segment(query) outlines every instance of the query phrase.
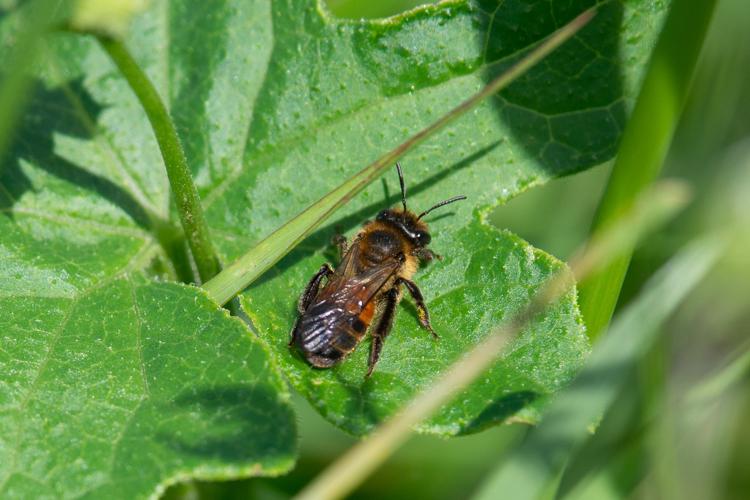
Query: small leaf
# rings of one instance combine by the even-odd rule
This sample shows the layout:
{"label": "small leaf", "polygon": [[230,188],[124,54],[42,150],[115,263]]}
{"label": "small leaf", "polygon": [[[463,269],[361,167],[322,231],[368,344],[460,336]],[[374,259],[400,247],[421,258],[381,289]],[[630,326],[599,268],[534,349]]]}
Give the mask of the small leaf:
{"label": "small leaf", "polygon": [[[415,278],[426,298],[434,327],[441,338],[436,341],[418,324],[415,309],[407,294],[401,305],[391,334],[387,339],[380,362],[371,378],[365,379],[369,342],[365,342],[343,363],[331,369],[319,370],[311,368],[297,352],[288,348],[289,330],[296,314],[294,294],[290,294],[288,282],[295,282],[300,290],[320,264],[310,263],[281,269],[281,274],[250,288],[245,297],[246,310],[266,312],[251,315],[291,382],[328,419],[352,434],[365,434],[430,384],[434,377],[491,332],[492,328],[527,303],[539,285],[563,264],[507,232],[500,232],[475,220],[464,227],[446,235],[438,234],[433,248],[444,255],[444,261],[431,264]],[[451,435],[475,432],[493,424],[515,421],[534,423],[549,397],[573,377],[588,351],[588,344],[575,302],[575,291],[571,290],[553,308],[531,323],[509,349],[508,353],[478,381],[418,429],[423,432]]]}
{"label": "small leaf", "polygon": [[216,479],[279,474],[291,468],[295,451],[295,422],[284,386],[264,348],[250,336],[243,324],[220,310],[196,288],[135,278],[114,280],[71,298],[60,294],[45,297],[3,296],[0,300],[0,329],[3,333],[0,355],[0,495],[4,498],[56,497],[145,498],[163,490],[168,484],[191,477]]}

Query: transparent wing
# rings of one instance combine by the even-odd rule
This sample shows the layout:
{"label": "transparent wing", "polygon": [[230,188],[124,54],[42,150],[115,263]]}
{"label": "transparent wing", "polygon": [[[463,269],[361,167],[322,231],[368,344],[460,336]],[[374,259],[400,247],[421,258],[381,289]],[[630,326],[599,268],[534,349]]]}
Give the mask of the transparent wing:
{"label": "transparent wing", "polygon": [[316,302],[326,301],[331,304],[336,304],[348,312],[358,314],[362,309],[375,295],[382,287],[399,269],[401,263],[396,259],[392,259],[386,262],[360,270],[359,260],[360,252],[360,246],[355,242],[350,247],[331,279],[321,291],[316,299]]}

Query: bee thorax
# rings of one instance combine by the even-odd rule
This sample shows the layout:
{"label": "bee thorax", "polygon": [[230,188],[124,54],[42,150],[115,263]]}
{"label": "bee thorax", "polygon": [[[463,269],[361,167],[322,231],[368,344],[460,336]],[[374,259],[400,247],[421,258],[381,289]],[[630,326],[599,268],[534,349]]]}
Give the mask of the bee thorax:
{"label": "bee thorax", "polygon": [[378,263],[398,255],[403,252],[402,242],[397,235],[390,231],[386,230],[374,230],[367,234],[364,248],[363,257],[372,263]]}

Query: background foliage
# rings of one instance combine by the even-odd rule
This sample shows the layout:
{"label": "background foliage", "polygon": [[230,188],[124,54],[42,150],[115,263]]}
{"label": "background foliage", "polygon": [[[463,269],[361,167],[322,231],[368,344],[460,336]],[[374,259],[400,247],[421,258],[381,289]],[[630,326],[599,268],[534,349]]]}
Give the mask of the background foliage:
{"label": "background foliage", "polygon": [[[193,287],[147,281],[140,275],[177,277],[190,273],[158,156],[142,115],[128,88],[91,39],[63,34],[44,51],[29,92],[30,102],[2,164],[2,291],[3,365],[0,450],[9,452],[0,479],[2,491],[23,496],[47,486],[50,495],[142,494],[187,477],[210,479],[277,474],[291,468],[295,436],[292,412],[276,367],[282,366],[294,386],[330,420],[352,433],[366,432],[425,381],[424,375],[465,350],[454,338],[435,346],[416,326],[412,309],[403,311],[386,351],[415,353],[416,363],[388,357],[368,386],[362,379],[364,351],[343,368],[314,379],[300,376],[301,363],[285,349],[284,331],[294,314],[285,304],[323,259],[335,259],[326,249],[332,226],[319,232],[243,295],[243,302],[271,346],[271,352]],[[314,12],[295,17],[297,2],[281,2],[271,11],[260,1],[238,11],[226,2],[199,12],[180,2],[162,3],[136,20],[130,45],[171,108],[190,158],[222,258],[233,258],[327,189],[323,177],[343,174],[342,164],[363,164],[387,144],[432,120],[474,89],[536,39],[520,39],[505,19],[539,28],[542,35],[588,2],[566,4],[553,11],[531,8],[499,14],[485,1],[478,11],[456,6],[434,16],[418,14],[365,29],[358,21],[325,21]],[[562,259],[583,239],[607,166],[556,182],[497,207],[530,187],[610,158],[639,83],[639,74],[666,7],[664,3],[606,2],[596,25],[498,99],[405,160],[415,206],[466,190],[473,200],[435,221],[437,250],[448,258],[419,276],[439,317],[480,317],[470,328],[476,335],[559,262],[499,228],[508,228]],[[742,496],[746,433],[734,431],[746,412],[747,346],[739,334],[746,314],[747,283],[737,279],[745,253],[735,250],[681,313],[632,376],[631,383],[562,478],[561,493],[576,496],[676,495],[700,498]],[[744,35],[737,21],[748,11],[740,0],[725,0],[712,32],[688,112],[670,157],[670,171],[698,186],[697,203],[680,221],[648,241],[635,258],[622,301],[637,297],[643,281],[685,241],[719,221],[747,220],[747,128],[738,117],[749,100],[743,74],[731,73],[750,57],[735,42]],[[479,384],[462,403],[473,410],[457,417],[451,407],[421,428],[433,432],[462,435],[506,419],[534,421],[545,394],[565,383],[587,350],[571,293],[542,325],[533,325],[529,351],[492,370],[522,397],[509,401]],[[357,496],[464,497],[525,431],[513,425],[446,442],[422,436],[416,439],[358,491]],[[352,442],[295,397],[302,437],[298,467],[282,478],[215,483],[191,481],[172,488],[166,495],[279,497],[295,491]],[[384,198],[393,200],[394,182],[372,185],[345,211],[341,229],[348,232]],[[330,2],[341,17],[382,16],[413,6],[415,2],[383,2],[381,11],[359,12],[353,2]],[[497,161],[516,165],[490,186],[477,183]],[[8,18],[0,42],[11,48],[25,28]],[[487,293],[509,296],[500,309],[481,310]],[[448,281],[458,275],[483,286],[457,292]],[[358,392],[359,412],[339,405],[352,398],[346,391]],[[496,259],[518,263],[517,269],[489,265]],[[684,439],[712,426],[705,440]],[[119,437],[96,435],[104,429],[119,428]],[[221,352],[210,349],[221,331]],[[139,463],[143,456],[158,457],[155,463]],[[79,348],[95,338],[96,350]],[[560,330],[568,337],[539,333]],[[544,368],[534,380],[532,366]],[[74,457],[96,457],[91,464]],[[402,381],[388,373],[407,373]]]}

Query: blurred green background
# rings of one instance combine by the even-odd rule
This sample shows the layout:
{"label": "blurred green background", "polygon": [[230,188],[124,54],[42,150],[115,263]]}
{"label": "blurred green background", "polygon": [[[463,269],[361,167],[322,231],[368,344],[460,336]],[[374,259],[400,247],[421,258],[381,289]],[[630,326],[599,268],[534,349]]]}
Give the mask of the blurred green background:
{"label": "blurred green background", "polygon": [[[643,243],[635,254],[620,300],[620,306],[636,295],[646,279],[684,244],[695,236],[729,221],[737,223],[736,239],[730,253],[666,327],[659,343],[633,373],[631,382],[582,451],[570,463],[557,496],[572,498],[623,498],[750,499],[750,357],[750,119],[750,2],[746,0],[720,0],[686,109],[667,161],[664,176],[685,180],[694,188],[694,202],[681,216]],[[455,499],[468,497],[503,457],[509,446],[522,438],[527,428],[519,425],[496,428],[476,435],[447,440],[421,436],[414,437],[358,490],[352,498],[418,498]],[[605,165],[535,188],[497,209],[490,218],[493,224],[513,231],[537,246],[565,260],[585,240],[611,166]],[[300,456],[297,468],[284,477],[221,483],[191,483],[172,488],[166,495],[172,498],[289,498],[355,441],[323,420],[301,397],[295,397],[300,439]],[[377,2],[328,0],[330,11],[343,18],[390,16],[424,2],[409,0],[382,0]]]}

